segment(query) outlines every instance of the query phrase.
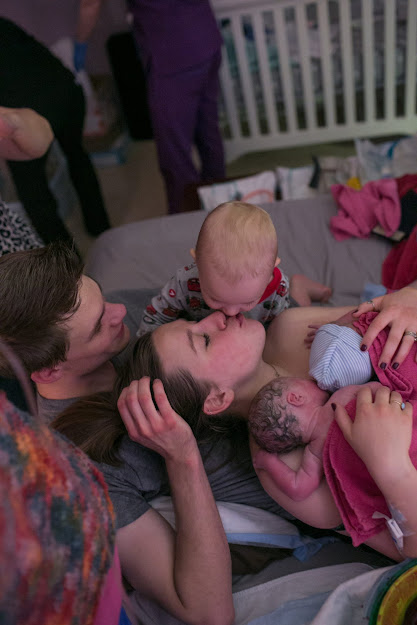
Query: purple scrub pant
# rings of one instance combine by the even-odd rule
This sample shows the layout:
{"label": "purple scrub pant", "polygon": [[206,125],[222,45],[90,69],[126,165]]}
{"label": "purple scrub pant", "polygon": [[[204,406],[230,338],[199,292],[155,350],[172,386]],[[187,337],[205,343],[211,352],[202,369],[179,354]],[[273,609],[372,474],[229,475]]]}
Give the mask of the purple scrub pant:
{"label": "purple scrub pant", "polygon": [[[169,75],[159,75],[149,67],[147,86],[149,106],[157,149],[160,169],[165,181],[170,213],[180,212],[184,196],[184,190],[187,185],[208,182],[225,177],[225,170],[223,144],[218,122],[218,103],[219,87],[218,72],[221,61],[221,54],[219,50],[207,61],[195,67]],[[197,148],[201,162],[200,171],[195,165],[192,158],[192,147],[194,143]]]}

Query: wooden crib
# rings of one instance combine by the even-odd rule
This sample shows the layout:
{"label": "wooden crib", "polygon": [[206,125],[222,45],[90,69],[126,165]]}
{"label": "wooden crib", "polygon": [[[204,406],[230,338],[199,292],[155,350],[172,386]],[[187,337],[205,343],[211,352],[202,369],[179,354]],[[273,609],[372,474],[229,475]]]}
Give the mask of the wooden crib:
{"label": "wooden crib", "polygon": [[365,137],[411,134],[417,132],[416,80],[417,0],[211,0],[224,38],[221,89],[220,116],[228,161],[246,152]]}

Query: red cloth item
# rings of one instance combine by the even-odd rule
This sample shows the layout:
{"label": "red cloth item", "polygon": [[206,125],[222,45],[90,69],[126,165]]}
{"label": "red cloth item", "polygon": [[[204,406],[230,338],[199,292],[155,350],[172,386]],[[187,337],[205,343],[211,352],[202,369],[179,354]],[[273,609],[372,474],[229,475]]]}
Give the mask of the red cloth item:
{"label": "red cloth item", "polygon": [[386,235],[391,236],[398,228],[401,218],[400,200],[397,187],[397,181],[391,178],[368,182],[359,190],[355,190],[345,185],[339,184],[331,186],[331,191],[339,209],[337,215],[330,220],[330,229],[336,240],[340,241],[354,236],[360,238],[368,238],[372,230],[377,224],[381,225]]}
{"label": "red cloth item", "polygon": [[396,178],[398,194],[401,199],[408,191],[412,190],[417,191],[417,174],[407,174],[401,177]]}
{"label": "red cloth item", "polygon": [[412,231],[409,236],[391,249],[383,263],[382,268],[382,282],[385,287],[392,290],[398,290],[408,285],[413,281],[417,279],[417,225]]}
{"label": "red cloth item", "polygon": [[[382,282],[384,286],[391,290],[397,290],[406,286],[417,279],[417,225],[412,231],[408,237],[393,247],[386,257],[382,267]],[[403,198],[410,190],[417,191],[417,174],[408,174],[396,179],[399,197]]]}
{"label": "red cloth item", "polygon": [[[365,465],[346,441],[338,425],[335,421],[329,430],[323,452],[323,462],[325,475],[344,524],[352,539],[353,545],[357,546],[385,528],[385,520],[371,518],[375,511],[391,516],[384,498],[368,471]],[[386,386],[401,393],[403,400],[413,404],[414,423],[412,441],[409,453],[413,463],[417,468],[417,366],[415,359],[417,344],[415,344],[399,369],[395,370],[390,367],[383,370],[378,367],[378,361],[388,335],[388,330],[383,330],[368,349],[373,367],[381,383]],[[355,325],[362,336],[377,313],[363,314]],[[356,411],[356,398],[345,407],[352,421]]]}
{"label": "red cloth item", "polygon": [[120,563],[117,548],[115,548],[113,560],[111,567],[106,576],[95,615],[93,625],[118,625],[119,619],[122,603],[122,579]]}
{"label": "red cloth item", "polygon": [[282,278],[282,274],[278,267],[275,267],[273,273],[273,278],[267,286],[263,294],[258,303],[262,302],[270,296],[273,292],[278,291]]}

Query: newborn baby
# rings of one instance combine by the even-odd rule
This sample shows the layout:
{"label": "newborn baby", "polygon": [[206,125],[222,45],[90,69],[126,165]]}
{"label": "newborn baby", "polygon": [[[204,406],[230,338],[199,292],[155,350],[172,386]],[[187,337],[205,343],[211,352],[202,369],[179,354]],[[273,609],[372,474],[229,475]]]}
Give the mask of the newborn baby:
{"label": "newborn baby", "polygon": [[[329,398],[329,393],[319,388],[315,381],[302,378],[283,377],[273,380],[262,388],[253,399],[249,413],[249,431],[261,449],[255,457],[255,466],[267,470],[276,485],[282,492],[296,501],[300,501],[308,497],[319,485],[323,477],[322,453],[327,434],[334,419],[334,412],[330,403],[337,402],[342,405],[348,404],[359,392],[361,385],[351,385],[338,390]],[[304,447],[302,462],[298,470],[294,471],[276,454],[289,453],[299,447]],[[374,391],[380,387],[380,383],[370,383]]]}

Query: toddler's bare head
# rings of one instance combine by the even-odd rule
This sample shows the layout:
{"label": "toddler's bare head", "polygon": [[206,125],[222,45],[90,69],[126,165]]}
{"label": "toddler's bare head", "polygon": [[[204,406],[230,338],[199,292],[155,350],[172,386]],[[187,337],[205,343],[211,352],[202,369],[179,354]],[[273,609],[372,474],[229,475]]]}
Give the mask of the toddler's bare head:
{"label": "toddler's bare head", "polygon": [[277,235],[271,219],[266,211],[257,206],[242,202],[228,202],[220,205],[207,216],[200,231],[195,252],[195,257],[199,271],[201,290],[206,302],[210,307],[220,309],[228,315],[233,315],[253,308],[258,302],[272,277],[274,268],[279,261],[277,257]]}

